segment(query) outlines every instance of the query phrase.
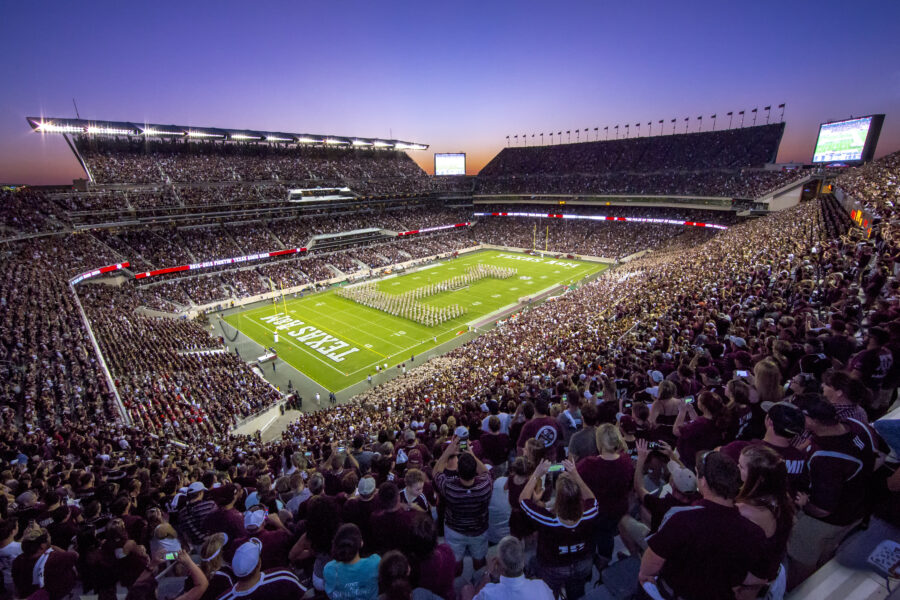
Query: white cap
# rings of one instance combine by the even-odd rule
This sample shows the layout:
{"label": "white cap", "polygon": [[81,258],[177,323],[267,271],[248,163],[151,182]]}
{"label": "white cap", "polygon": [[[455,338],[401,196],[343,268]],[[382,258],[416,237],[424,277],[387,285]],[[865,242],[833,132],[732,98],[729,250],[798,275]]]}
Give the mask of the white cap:
{"label": "white cap", "polygon": [[266,511],[261,509],[258,509],[245,512],[244,517],[244,525],[246,529],[259,529],[265,521],[267,516]]}
{"label": "white cap", "polygon": [[192,483],[188,487],[187,491],[190,495],[198,492],[207,490],[206,486],[201,482],[197,481]]}
{"label": "white cap", "polygon": [[232,561],[232,570],[237,577],[242,578],[251,574],[259,564],[262,544],[256,537],[251,539],[239,546],[234,555]]}

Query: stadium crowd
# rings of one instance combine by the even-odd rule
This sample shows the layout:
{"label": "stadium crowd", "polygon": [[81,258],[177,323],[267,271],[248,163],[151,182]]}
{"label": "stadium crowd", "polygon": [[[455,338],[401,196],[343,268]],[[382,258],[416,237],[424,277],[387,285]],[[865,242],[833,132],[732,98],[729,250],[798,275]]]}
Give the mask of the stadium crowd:
{"label": "stadium crowd", "polygon": [[[411,356],[407,374],[374,387],[345,404],[304,413],[273,442],[226,434],[237,419],[279,400],[281,395],[207,332],[201,321],[148,318],[135,312],[145,294],[162,296],[164,286],[209,298],[245,283],[232,273],[140,288],[84,283],[73,296],[65,282],[74,273],[122,259],[119,247],[87,233],[22,241],[4,250],[0,290],[0,367],[3,371],[0,437],[0,571],[7,595],[62,600],[93,592],[105,600],[125,591],[129,598],[285,598],[458,599],[582,597],[591,581],[613,598],[618,565],[631,565],[628,594],[644,583],[666,598],[777,598],[828,559],[843,538],[874,513],[895,520],[900,477],[885,461],[887,447],[870,424],[887,411],[900,384],[900,240],[890,222],[897,191],[897,154],[858,175],[846,175],[847,191],[884,219],[869,240],[846,233],[847,216],[835,201],[813,201],[759,220],[739,224],[707,241],[699,230],[657,240],[658,250],[563,295],[512,317],[478,338],[422,365]],[[115,152],[91,156],[97,171],[150,179],[238,180],[291,174],[296,162],[288,153],[264,173],[245,155],[225,162],[202,152],[181,157],[169,148],[122,163]],[[191,254],[212,257],[240,250],[234,237],[178,230]],[[80,301],[134,429],[123,427],[75,301]],[[397,241],[390,246],[415,258],[449,250],[448,235]],[[291,261],[314,280],[335,260],[328,255]],[[492,233],[482,224],[454,240]],[[564,230],[553,241],[579,238],[581,230]],[[499,232],[496,239],[520,239],[521,232]],[[596,232],[584,232],[583,247],[591,247]]]}

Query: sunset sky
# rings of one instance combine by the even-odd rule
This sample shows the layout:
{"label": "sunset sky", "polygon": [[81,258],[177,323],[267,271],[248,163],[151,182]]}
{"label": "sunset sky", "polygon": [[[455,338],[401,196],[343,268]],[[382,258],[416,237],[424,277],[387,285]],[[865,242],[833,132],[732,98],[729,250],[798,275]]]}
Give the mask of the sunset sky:
{"label": "sunset sky", "polygon": [[786,130],[778,161],[810,161],[819,122],[874,113],[887,113],[877,156],[900,150],[900,2],[774,1],[750,2],[532,2],[528,1],[326,2],[19,2],[0,0],[2,94],[0,98],[0,183],[66,184],[82,174],[61,136],[34,134],[24,121],[27,115],[74,117],[73,97],[83,118],[138,121],[407,139],[432,145],[428,151],[411,154],[429,172],[436,152],[467,152],[469,173],[474,174],[506,144],[506,135],[572,130],[599,127],[640,123],[642,136],[647,124],[679,118],[690,117],[693,131],[701,114],[705,130],[711,128],[710,115],[718,113],[717,128],[727,126],[727,111],[749,110],[771,104],[773,121],[778,119],[777,104],[786,103]]}

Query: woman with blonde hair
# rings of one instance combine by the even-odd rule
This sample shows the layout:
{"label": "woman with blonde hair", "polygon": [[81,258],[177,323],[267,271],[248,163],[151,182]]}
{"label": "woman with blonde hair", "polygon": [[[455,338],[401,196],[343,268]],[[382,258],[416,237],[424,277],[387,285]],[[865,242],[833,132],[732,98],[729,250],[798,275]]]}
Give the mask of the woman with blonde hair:
{"label": "woman with blonde hair", "polygon": [[[223,557],[229,540],[227,534],[221,532],[207,536],[201,547],[200,554],[200,568],[208,582],[208,586],[200,600],[214,600],[232,588],[237,579]],[[189,591],[193,586],[192,578],[188,577],[185,582],[184,592]]]}
{"label": "woman with blonde hair", "polygon": [[577,464],[577,471],[597,500],[598,508],[595,543],[597,554],[600,558],[600,568],[604,567],[611,559],[618,521],[628,512],[628,497],[633,485],[634,465],[627,451],[627,446],[617,425],[606,423],[598,427],[596,433],[596,443],[600,454],[582,459]]}
{"label": "woman with blonde hair", "polygon": [[[555,500],[552,508],[548,509],[531,499],[538,483],[555,466],[545,460],[539,464],[522,491],[519,506],[538,532],[537,552],[533,563],[539,575],[557,595],[565,587],[567,598],[574,600],[584,595],[584,585],[591,579],[592,565],[593,526],[597,520],[597,502],[591,490],[579,473],[580,469],[569,459],[562,463],[563,472],[558,474],[555,484]],[[561,544],[571,550],[561,554],[559,549]]]}
{"label": "woman with blonde hair", "polygon": [[764,402],[771,402],[776,403],[782,400],[784,391],[782,386],[783,382],[783,376],[780,368],[777,362],[771,358],[767,358],[757,363],[754,369],[754,381],[753,390],[755,393],[751,395],[751,403],[759,405]]}

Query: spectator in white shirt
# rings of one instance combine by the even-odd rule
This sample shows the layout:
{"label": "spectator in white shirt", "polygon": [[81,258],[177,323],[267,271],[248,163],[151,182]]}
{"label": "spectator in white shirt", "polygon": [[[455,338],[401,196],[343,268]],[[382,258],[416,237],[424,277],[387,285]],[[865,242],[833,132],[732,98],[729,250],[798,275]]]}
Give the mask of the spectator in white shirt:
{"label": "spectator in white shirt", "polygon": [[[498,555],[492,562],[491,568],[486,571],[473,600],[521,600],[525,598],[532,600],[553,600],[554,596],[549,587],[545,582],[539,579],[526,579],[524,575],[525,560],[523,544],[514,536],[507,536],[501,540],[498,549]],[[462,600],[473,598],[472,594],[475,590],[468,586],[461,591]],[[499,582],[490,584],[490,580],[499,573]]]}

